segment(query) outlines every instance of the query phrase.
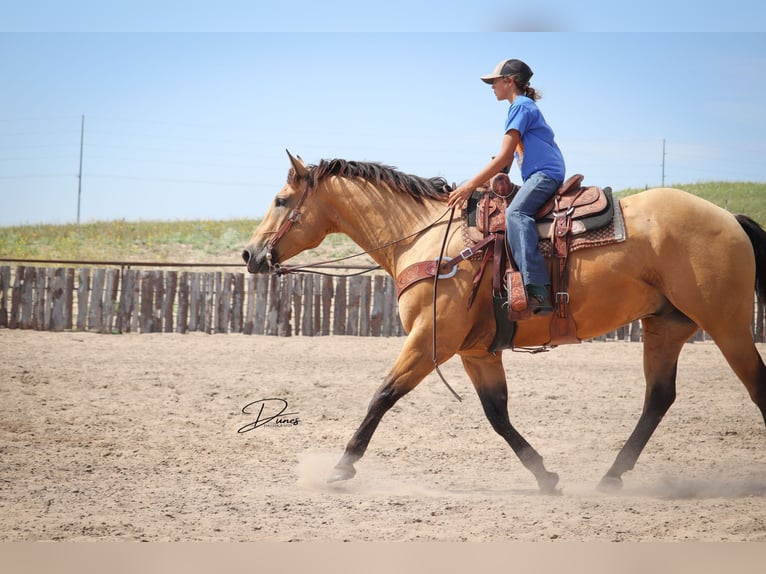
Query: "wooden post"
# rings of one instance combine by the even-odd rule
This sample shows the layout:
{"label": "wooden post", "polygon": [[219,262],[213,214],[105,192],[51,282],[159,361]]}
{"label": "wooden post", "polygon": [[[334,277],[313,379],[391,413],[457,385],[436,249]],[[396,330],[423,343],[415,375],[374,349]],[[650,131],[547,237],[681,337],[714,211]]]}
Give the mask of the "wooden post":
{"label": "wooden post", "polygon": [[292,279],[290,294],[290,299],[292,307],[292,320],[294,324],[293,335],[303,334],[302,324],[303,322],[303,314],[308,314],[310,317],[310,310],[313,309],[313,300],[309,297],[306,301],[306,305],[303,305],[303,288],[305,281],[310,277],[301,275],[295,275]]}
{"label": "wooden post", "polygon": [[141,288],[145,273],[140,270],[134,270],[133,293],[131,307],[130,326],[130,330],[135,333],[140,332],[140,328],[141,320],[140,316],[141,304]]}
{"label": "wooden post", "polygon": [[35,307],[33,324],[33,328],[37,330],[52,330],[52,320],[54,289],[54,284],[56,269],[49,267],[47,268],[41,268],[37,269],[36,286]]}
{"label": "wooden post", "polygon": [[288,275],[281,278],[279,285],[279,300],[277,324],[277,336],[287,337],[292,335],[290,322],[291,318],[291,296],[293,277],[292,275]]}
{"label": "wooden post", "polygon": [[232,297],[233,291],[233,274],[228,272],[222,274],[221,293],[221,310],[220,333],[227,333],[229,328],[229,324],[231,321]]}
{"label": "wooden post", "polygon": [[189,275],[189,288],[190,292],[189,297],[189,320],[188,329],[193,332],[200,330],[200,278],[198,272],[191,272]]}
{"label": "wooden post", "polygon": [[231,322],[231,333],[241,333],[243,329],[245,290],[245,274],[240,272],[233,275],[233,290],[232,299]]}
{"label": "wooden post", "polygon": [[[314,336],[316,332],[314,323],[315,319],[314,308],[315,302],[314,283],[315,275],[308,275],[303,278],[302,293],[303,299],[305,303],[302,310],[303,312],[300,323],[300,334],[303,336]],[[299,324],[296,317],[296,330]]]}
{"label": "wooden post", "polygon": [[133,308],[133,292],[135,277],[135,272],[129,269],[122,272],[121,290],[118,310],[115,327],[118,332],[123,333],[131,332],[131,316]]}
{"label": "wooden post", "polygon": [[386,275],[383,278],[383,285],[380,293],[381,307],[380,334],[384,337],[389,337],[393,335],[394,325],[396,318],[396,295],[391,295],[392,283],[391,278]]}
{"label": "wooden post", "polygon": [[335,297],[333,298],[334,308],[333,333],[335,335],[346,335],[346,325],[347,327],[346,314],[347,307],[346,302],[346,277],[338,277],[335,287]]}
{"label": "wooden post", "polygon": [[8,291],[11,286],[11,270],[10,266],[0,266],[0,327],[8,327],[8,307],[7,303]]}
{"label": "wooden post", "polygon": [[255,285],[255,307],[253,333],[257,335],[263,335],[265,332],[265,327],[267,314],[269,294],[273,276],[260,274],[256,276]]}
{"label": "wooden post", "polygon": [[76,327],[79,330],[85,330],[87,326],[86,322],[88,307],[88,296],[90,288],[90,270],[87,268],[80,268],[78,274],[77,303],[78,309]]}
{"label": "wooden post", "polygon": [[93,269],[93,279],[91,287],[90,300],[88,314],[88,322],[87,329],[92,330],[101,331],[103,319],[103,299],[105,279],[105,269]]}
{"label": "wooden post", "polygon": [[382,333],[383,309],[384,304],[383,299],[385,295],[384,288],[384,275],[375,275],[372,280],[373,285],[372,290],[372,305],[370,315],[370,335],[374,337],[380,337]]}
{"label": "wooden post", "polygon": [[255,275],[248,273],[245,278],[246,302],[246,311],[244,317],[243,334],[250,335],[253,333],[255,312]]}
{"label": "wooden post", "polygon": [[359,336],[370,336],[371,310],[371,286],[372,282],[370,276],[365,275],[360,277],[360,306],[359,329]]}
{"label": "wooden post", "polygon": [[215,273],[205,273],[203,276],[203,294],[205,301],[205,327],[204,332],[211,335],[215,329],[215,310],[216,278]]}
{"label": "wooden post", "polygon": [[150,333],[152,330],[153,316],[153,305],[154,285],[155,275],[151,272],[143,272],[141,280],[140,311],[139,317],[140,333]]}
{"label": "wooden post", "polygon": [[50,290],[51,300],[46,306],[51,309],[49,329],[56,331],[62,331],[67,328],[70,313],[67,310],[67,303],[69,299],[68,292],[68,282],[69,274],[65,268],[59,268],[55,270]]}
{"label": "wooden post", "polygon": [[280,298],[279,277],[275,275],[269,275],[269,301],[267,310],[265,335],[269,335],[274,336],[278,335],[278,326]]}
{"label": "wooden post", "polygon": [[225,318],[225,289],[221,272],[214,272],[214,299],[215,303],[214,324],[213,328],[214,332],[219,333],[224,332]]}
{"label": "wooden post", "polygon": [[32,328],[32,324],[33,308],[35,296],[34,292],[36,283],[36,269],[33,267],[26,267],[21,288],[21,315],[20,326],[23,330]]}
{"label": "wooden post", "polygon": [[73,328],[73,304],[75,289],[74,290],[75,279],[74,281],[75,273],[74,267],[66,270],[66,289],[64,306],[65,322],[65,329],[70,330]]}
{"label": "wooden post", "polygon": [[13,286],[11,290],[11,311],[9,321],[9,328],[14,329],[18,328],[19,324],[19,313],[21,306],[21,289],[24,273],[24,266],[17,266],[13,282]]}
{"label": "wooden post", "polygon": [[232,323],[233,307],[234,285],[234,273],[228,272],[223,275],[223,288],[224,292],[223,311],[223,319],[222,332],[227,333],[229,332],[231,321]]}
{"label": "wooden post", "polygon": [[102,323],[100,331],[103,333],[112,333],[114,326],[114,322],[116,310],[115,306],[116,304],[119,285],[119,269],[109,269],[106,273],[106,285],[103,296],[103,304]]}
{"label": "wooden post", "polygon": [[38,330],[49,330],[51,323],[52,299],[52,286],[55,269],[51,268],[38,268],[36,274],[35,299],[33,309],[33,321],[32,328]]}
{"label": "wooden post", "polygon": [[345,334],[351,336],[359,336],[359,330],[360,307],[361,297],[361,277],[351,277],[348,282],[348,298],[347,303],[346,330]]}
{"label": "wooden post", "polygon": [[[333,324],[332,320],[334,293],[334,282],[331,276],[322,277],[321,292],[316,294],[321,298],[321,326],[318,330],[322,336],[326,336],[330,335]],[[320,305],[317,305],[318,312]]]}
{"label": "wooden post", "polygon": [[154,294],[152,314],[152,332],[162,332],[162,309],[165,291],[164,280],[164,272],[161,270],[156,270],[151,272],[154,276]]}
{"label": "wooden post", "polygon": [[178,286],[178,306],[176,328],[176,333],[185,334],[188,329],[189,299],[189,272],[184,271],[181,274]]}
{"label": "wooden post", "polygon": [[37,274],[36,297],[34,328],[38,330],[52,330],[53,316],[53,303],[55,291],[54,285],[57,269],[51,267],[47,268],[39,268]]}
{"label": "wooden post", "polygon": [[174,329],[174,305],[178,281],[178,275],[176,271],[168,271],[165,277],[165,288],[162,300],[162,314],[164,333],[172,333]]}

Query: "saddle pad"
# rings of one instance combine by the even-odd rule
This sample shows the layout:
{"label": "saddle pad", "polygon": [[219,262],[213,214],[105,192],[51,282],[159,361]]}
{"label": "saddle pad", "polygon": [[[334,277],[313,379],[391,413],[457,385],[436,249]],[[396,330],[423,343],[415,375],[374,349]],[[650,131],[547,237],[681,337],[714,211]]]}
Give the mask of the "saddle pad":
{"label": "saddle pad", "polygon": [[[579,235],[573,236],[570,243],[570,252],[588,248],[593,248],[621,242],[626,239],[626,232],[622,210],[620,203],[617,200],[614,204],[614,215],[610,224],[604,227],[587,231]],[[539,242],[539,247],[541,252],[545,258],[551,258],[552,245],[550,239],[545,238]]]}

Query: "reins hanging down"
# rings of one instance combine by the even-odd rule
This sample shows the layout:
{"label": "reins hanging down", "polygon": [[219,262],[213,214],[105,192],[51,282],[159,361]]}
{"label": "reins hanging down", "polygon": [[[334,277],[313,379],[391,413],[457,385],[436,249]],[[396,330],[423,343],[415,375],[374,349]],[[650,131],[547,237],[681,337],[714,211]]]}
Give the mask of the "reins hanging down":
{"label": "reins hanging down", "polygon": [[[432,343],[433,356],[432,357],[435,370],[446,387],[459,402],[462,402],[462,398],[449,384],[439,368],[437,353],[437,310],[436,306],[437,300],[437,290],[438,282],[441,276],[438,270],[434,275],[433,300],[432,304],[433,310],[432,328],[433,332]],[[441,264],[444,254],[455,209],[454,205],[451,209],[445,233],[440,250],[437,266]]]}

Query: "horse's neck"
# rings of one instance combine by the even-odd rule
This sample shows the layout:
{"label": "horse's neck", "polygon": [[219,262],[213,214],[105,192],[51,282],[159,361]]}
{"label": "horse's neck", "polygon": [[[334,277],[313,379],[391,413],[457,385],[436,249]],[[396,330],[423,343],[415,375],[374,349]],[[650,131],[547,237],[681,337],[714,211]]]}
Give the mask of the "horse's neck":
{"label": "horse's neck", "polygon": [[391,274],[396,267],[396,260],[401,252],[408,249],[418,232],[435,222],[446,209],[446,203],[424,198],[423,204],[406,194],[367,182],[345,180],[341,183],[333,182],[333,202],[337,217],[337,231],[348,236],[363,249],[370,252],[370,256]]}

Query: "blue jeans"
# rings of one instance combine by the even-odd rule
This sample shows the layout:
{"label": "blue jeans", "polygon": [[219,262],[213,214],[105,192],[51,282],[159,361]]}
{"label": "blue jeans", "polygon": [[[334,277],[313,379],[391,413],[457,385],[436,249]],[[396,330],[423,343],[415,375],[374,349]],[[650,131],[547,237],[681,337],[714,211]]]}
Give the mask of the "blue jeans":
{"label": "blue jeans", "polygon": [[550,284],[550,275],[544,258],[538,249],[538,235],[535,222],[535,214],[557,191],[562,182],[553,179],[540,171],[530,176],[523,184],[508,207],[505,214],[507,239],[514,259],[518,266],[525,284],[545,285]]}

